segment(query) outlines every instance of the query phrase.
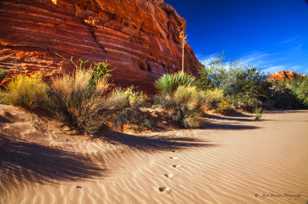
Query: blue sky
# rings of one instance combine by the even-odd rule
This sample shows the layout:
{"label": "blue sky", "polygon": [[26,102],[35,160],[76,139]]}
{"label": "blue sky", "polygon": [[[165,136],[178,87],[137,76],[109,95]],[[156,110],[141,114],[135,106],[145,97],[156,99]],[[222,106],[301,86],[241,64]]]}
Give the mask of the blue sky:
{"label": "blue sky", "polygon": [[265,72],[273,72],[285,69],[290,69],[301,72],[308,73],[308,4],[303,0],[165,0],[169,3],[174,6],[181,15],[184,16],[187,22],[187,32],[190,44],[193,48],[200,61],[205,61],[218,55],[224,55],[226,62],[235,61],[257,66]]}

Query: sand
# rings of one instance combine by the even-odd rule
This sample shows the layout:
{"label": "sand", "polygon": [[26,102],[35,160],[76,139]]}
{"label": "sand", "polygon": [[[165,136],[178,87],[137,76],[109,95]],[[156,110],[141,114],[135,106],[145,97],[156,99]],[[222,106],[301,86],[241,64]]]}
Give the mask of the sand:
{"label": "sand", "polygon": [[[106,133],[103,137],[95,139],[76,135],[60,138],[49,136],[46,144],[51,148],[31,146],[26,151],[22,159],[26,164],[17,160],[21,169],[5,170],[9,173],[1,175],[2,189],[1,203],[24,204],[46,203],[50,204],[133,203],[268,203],[288,204],[293,203],[304,204],[308,203],[308,111],[293,111],[287,112],[265,113],[263,121],[254,121],[249,117],[211,117],[206,129],[194,130],[183,130],[139,136],[110,133]],[[14,148],[23,150],[24,146],[14,144]],[[36,154],[35,159],[31,160],[31,155]]]}

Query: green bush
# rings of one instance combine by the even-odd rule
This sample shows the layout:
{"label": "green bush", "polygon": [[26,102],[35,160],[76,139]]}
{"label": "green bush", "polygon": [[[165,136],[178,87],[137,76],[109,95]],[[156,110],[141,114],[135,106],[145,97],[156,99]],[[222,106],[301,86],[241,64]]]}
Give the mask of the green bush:
{"label": "green bush", "polygon": [[199,70],[199,75],[196,81],[196,84],[199,89],[206,90],[210,88],[211,88],[211,80],[209,78],[209,69],[207,67],[203,66],[201,66]]}
{"label": "green bush", "polygon": [[308,107],[308,77],[303,77],[303,78],[299,80],[295,80],[297,81],[293,83],[292,90],[296,96],[301,102],[304,107]]}
{"label": "green bush", "polygon": [[192,86],[196,79],[192,75],[182,72],[176,72],[178,73],[170,74],[166,74],[164,75],[155,82],[155,86],[158,91],[160,95],[164,95],[164,96],[168,95],[172,95],[175,90],[180,86]]}
{"label": "green bush", "polygon": [[266,85],[266,76],[261,73],[255,68],[251,67],[245,68],[237,68],[229,70],[229,76],[227,81],[224,86],[224,92],[226,96],[229,96],[233,105],[238,108],[244,109],[249,111],[253,111],[256,107],[260,105],[261,101],[265,94]]}
{"label": "green bush", "polygon": [[29,76],[19,75],[11,81],[9,83],[5,90],[0,93],[0,99],[2,103],[14,105],[23,107],[29,109],[45,108],[48,102],[48,86],[42,79],[42,74],[38,73]]}
{"label": "green bush", "polygon": [[271,84],[270,88],[268,92],[268,101],[267,99],[268,105],[267,103],[268,108],[289,109],[299,108],[303,108],[303,101],[299,98],[301,98],[299,93],[300,91],[299,86],[300,82],[291,81],[285,82],[287,81],[272,81]]}

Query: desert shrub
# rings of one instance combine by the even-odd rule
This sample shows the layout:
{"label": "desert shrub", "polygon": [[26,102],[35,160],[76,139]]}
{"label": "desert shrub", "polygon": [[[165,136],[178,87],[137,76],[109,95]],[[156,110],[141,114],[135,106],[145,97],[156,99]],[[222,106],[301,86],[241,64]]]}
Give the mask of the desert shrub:
{"label": "desert shrub", "polygon": [[182,72],[171,74],[166,74],[156,81],[155,86],[157,88],[159,95],[154,98],[154,103],[159,105],[163,108],[169,111],[170,119],[175,122],[182,126],[185,126],[184,119],[188,117],[195,112],[202,106],[204,97],[202,93],[195,84],[196,82],[196,78],[189,74]]}
{"label": "desert shrub", "polygon": [[171,74],[166,74],[164,75],[155,82],[155,86],[158,91],[160,95],[172,95],[175,90],[180,86],[190,86],[194,83],[196,79],[192,75],[182,72],[179,72]]}
{"label": "desert shrub", "polygon": [[[294,84],[292,86],[289,82],[277,81],[272,81],[271,84],[268,94],[268,105],[266,105],[270,108],[287,109],[301,108],[302,106],[302,102],[301,102],[296,94],[296,89],[297,89]],[[293,86],[292,88],[290,87]]]}
{"label": "desert shrub", "polygon": [[261,120],[263,113],[263,109],[261,107],[257,107],[255,110],[255,120],[257,121]]}
{"label": "desert shrub", "polygon": [[141,131],[147,129],[152,129],[154,126],[154,120],[149,115],[144,112],[143,112],[138,108],[126,107],[116,112],[112,117],[110,121],[111,121],[113,126],[118,129],[122,130],[125,125],[129,126],[129,128],[134,130],[137,131]]}
{"label": "desert shrub", "polygon": [[148,99],[148,98],[144,93],[140,91],[136,91],[133,87],[122,89],[124,88],[117,88],[110,93],[106,98],[104,103],[105,109],[107,109],[115,111],[121,110],[127,108],[138,108],[145,105]]}
{"label": "desert shrub", "polygon": [[118,129],[123,129],[123,125],[128,125],[137,127],[136,130],[140,130],[150,128],[153,126],[153,122],[148,118],[147,114],[141,111],[140,108],[147,106],[148,97],[144,93],[140,91],[135,90],[132,86],[128,88],[117,88],[110,93],[106,98],[104,106],[105,108],[105,116],[106,114],[105,120],[112,123],[111,125]]}
{"label": "desert shrub", "polygon": [[204,95],[205,99],[205,103],[207,107],[207,108],[212,109],[217,109],[219,105],[224,99],[224,91],[222,89],[216,88],[214,89],[210,89],[205,91]]}
{"label": "desert shrub", "polygon": [[210,88],[211,88],[211,81],[209,77],[209,69],[207,67],[203,66],[202,65],[199,69],[199,75],[197,79],[196,80],[196,85],[199,89],[206,90]]}
{"label": "desert shrub", "polygon": [[294,93],[297,98],[301,103],[303,107],[308,107],[308,78],[307,76],[300,79],[295,79],[293,83],[291,85],[291,89],[293,93]]}
{"label": "desert shrub", "polygon": [[260,106],[263,101],[267,100],[266,91],[269,87],[266,79],[266,75],[259,71],[255,67],[247,65],[240,63],[224,63],[222,58],[216,58],[213,62],[209,62],[200,74],[200,79],[203,83],[203,90],[211,89],[215,88],[222,89],[225,96],[229,98],[229,102],[231,102],[234,107],[242,109],[254,111],[255,107]]}
{"label": "desert shrub", "polygon": [[202,105],[204,104],[204,97],[203,92],[199,90],[196,86],[191,86],[185,85],[187,86],[180,86],[175,90],[173,94],[167,96],[163,95],[156,96],[156,103],[158,102],[164,109],[168,110],[170,115],[170,119],[180,125],[186,127],[184,126],[189,127],[186,125],[185,119],[189,120],[191,120],[187,118],[190,118],[197,113],[200,114]]}
{"label": "desert shrub", "polygon": [[298,96],[303,102],[306,108],[307,106],[308,108],[308,77],[307,77],[303,80],[305,81],[302,81],[298,88],[297,93],[296,93]]}
{"label": "desert shrub", "polygon": [[0,99],[2,103],[10,104],[23,107],[29,109],[45,108],[47,104],[48,100],[48,96],[47,92],[49,88],[47,84],[42,80],[42,74],[37,73],[30,76],[23,75],[19,75],[15,77],[12,81],[10,81],[5,90],[1,92],[1,99]]}
{"label": "desert shrub", "polygon": [[[108,84],[106,83],[102,83],[102,79],[106,80],[107,79],[111,76],[111,71],[110,66],[108,63],[104,62],[100,62],[95,65],[90,67],[91,69],[92,67],[93,71],[91,75],[91,80],[90,78],[88,85],[90,90],[91,89],[96,89],[97,87],[97,85]],[[101,82],[101,84],[98,84],[98,82]]]}
{"label": "desert shrub", "polygon": [[184,106],[185,106],[186,109],[190,111],[195,111],[200,109],[200,108],[204,103],[204,97],[201,91],[198,90],[196,86],[179,86],[175,92],[173,96],[173,99],[177,105]]}
{"label": "desert shrub", "polygon": [[183,122],[183,126],[186,128],[200,128],[202,126],[202,122],[203,122],[199,115],[197,114],[194,114],[190,115],[184,118]]}
{"label": "desert shrub", "polygon": [[94,132],[104,126],[102,119],[101,111],[106,108],[104,102],[109,89],[108,76],[109,72],[105,72],[106,66],[96,66],[92,69],[84,69],[81,61],[79,66],[73,74],[66,74],[52,80],[50,85],[51,89],[49,93],[51,106],[55,113],[63,120],[74,126],[82,131],[90,132]]}
{"label": "desert shrub", "polygon": [[2,68],[0,68],[0,81],[4,79],[7,74],[7,70],[6,70]]}
{"label": "desert shrub", "polygon": [[216,112],[223,114],[227,114],[232,112],[234,109],[231,102],[227,99],[225,99],[221,101],[218,106],[216,110]]}
{"label": "desert shrub", "polygon": [[123,125],[128,123],[145,124],[150,124],[143,114],[139,109],[140,107],[145,105],[148,99],[144,93],[140,91],[136,91],[133,87],[125,88],[116,88],[112,90],[109,83],[110,71],[109,65],[105,63],[100,63],[90,66],[86,66],[85,61],[81,61],[74,73],[64,75],[58,78],[53,79],[50,86],[51,86],[50,96],[53,108],[59,117],[72,125],[85,132],[94,133],[106,127],[123,127]]}
{"label": "desert shrub", "polygon": [[120,107],[136,107],[144,105],[147,102],[148,98],[142,91],[136,91],[133,86],[125,89],[119,88],[115,89],[109,98],[109,100],[113,101],[114,105],[117,105],[117,102],[115,101],[118,101],[118,106],[120,105]]}
{"label": "desert shrub", "polygon": [[228,96],[235,107],[240,108],[247,110],[253,110],[260,105],[261,101],[264,96],[265,92],[264,92],[266,84],[266,76],[261,73],[255,68],[247,67],[249,68],[237,68],[229,70],[229,77],[227,82],[224,86],[224,93]]}

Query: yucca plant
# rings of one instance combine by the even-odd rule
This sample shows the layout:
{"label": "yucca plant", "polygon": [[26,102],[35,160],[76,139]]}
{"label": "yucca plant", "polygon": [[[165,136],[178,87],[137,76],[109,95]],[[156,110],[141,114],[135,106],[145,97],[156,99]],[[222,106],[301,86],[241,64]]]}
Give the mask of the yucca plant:
{"label": "yucca plant", "polygon": [[192,86],[195,81],[195,77],[189,74],[182,72],[178,72],[176,73],[170,74],[166,74],[164,75],[155,82],[155,86],[159,93],[159,94],[164,96],[169,95],[169,96],[172,95],[175,90],[180,86]]}

